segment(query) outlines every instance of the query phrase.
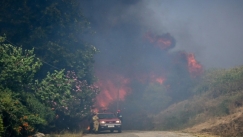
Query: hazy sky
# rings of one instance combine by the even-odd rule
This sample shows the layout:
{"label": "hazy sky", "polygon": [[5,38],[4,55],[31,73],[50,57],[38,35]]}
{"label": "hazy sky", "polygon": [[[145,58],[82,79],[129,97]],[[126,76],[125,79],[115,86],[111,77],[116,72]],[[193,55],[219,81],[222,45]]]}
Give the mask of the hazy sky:
{"label": "hazy sky", "polygon": [[[151,32],[157,35],[161,35],[165,33],[169,33],[176,39],[176,46],[168,52],[172,53],[179,51],[184,51],[188,53],[194,53],[197,60],[206,68],[218,67],[222,68],[226,68],[243,65],[243,0],[83,0],[81,3],[81,7],[84,11],[84,15],[87,17],[96,33],[89,41],[99,48],[100,52],[96,57],[96,65],[120,65],[120,67],[125,67],[134,63],[135,62],[142,62],[141,60],[151,61],[150,57],[153,61],[154,57],[160,55],[154,50],[148,51],[147,43],[144,40],[144,36],[147,32]],[[159,56],[162,60],[166,60],[164,56]]]}

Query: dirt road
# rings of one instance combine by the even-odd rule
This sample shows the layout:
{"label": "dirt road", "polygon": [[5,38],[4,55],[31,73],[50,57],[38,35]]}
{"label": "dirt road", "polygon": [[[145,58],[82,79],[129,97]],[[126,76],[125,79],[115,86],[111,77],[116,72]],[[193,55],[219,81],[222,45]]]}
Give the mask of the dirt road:
{"label": "dirt road", "polygon": [[87,134],[83,136],[85,137],[197,137],[186,133],[173,132],[159,131],[124,131],[121,133],[115,133],[117,132],[112,133],[106,132],[102,132],[98,134]]}

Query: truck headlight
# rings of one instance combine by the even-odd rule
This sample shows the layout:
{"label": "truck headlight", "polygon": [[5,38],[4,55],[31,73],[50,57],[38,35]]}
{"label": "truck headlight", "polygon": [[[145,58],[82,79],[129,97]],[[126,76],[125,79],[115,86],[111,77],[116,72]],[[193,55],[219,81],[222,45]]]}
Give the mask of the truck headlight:
{"label": "truck headlight", "polygon": [[105,124],[105,121],[100,121],[101,124]]}
{"label": "truck headlight", "polygon": [[121,123],[121,121],[117,120],[116,123]]}

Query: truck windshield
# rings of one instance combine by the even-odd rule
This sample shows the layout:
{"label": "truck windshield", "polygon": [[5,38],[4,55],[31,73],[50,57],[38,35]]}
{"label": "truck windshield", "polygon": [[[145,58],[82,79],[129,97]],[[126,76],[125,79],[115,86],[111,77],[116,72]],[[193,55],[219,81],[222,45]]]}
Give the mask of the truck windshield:
{"label": "truck windshield", "polygon": [[117,117],[113,114],[98,114],[99,119],[106,119],[115,118]]}

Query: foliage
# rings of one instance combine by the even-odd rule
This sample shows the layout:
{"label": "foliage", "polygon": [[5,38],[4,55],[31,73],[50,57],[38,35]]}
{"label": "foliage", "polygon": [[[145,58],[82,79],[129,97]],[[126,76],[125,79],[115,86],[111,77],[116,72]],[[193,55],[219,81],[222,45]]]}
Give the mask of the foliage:
{"label": "foliage", "polygon": [[88,115],[91,111],[92,107],[94,103],[94,99],[99,92],[99,88],[93,85],[89,85],[86,80],[79,80],[75,72],[71,71],[67,71],[66,78],[68,78],[71,82],[72,80],[71,87],[72,85],[71,94],[71,98],[68,102],[69,108],[69,113],[71,117],[79,118],[81,119],[88,116]]}
{"label": "foliage", "polygon": [[4,136],[26,136],[32,134],[38,130],[43,130],[47,131],[52,129],[57,130],[62,130],[67,128],[67,127],[73,130],[77,129],[79,122],[90,114],[90,110],[94,102],[94,98],[98,92],[98,88],[88,84],[85,80],[79,80],[75,73],[70,71],[65,75],[63,70],[52,73],[48,73],[46,77],[39,82],[39,80],[34,81],[34,77],[42,63],[35,56],[33,50],[28,50],[22,51],[22,48],[18,48],[8,44],[0,44],[0,50],[4,53],[0,55],[0,65],[1,69],[0,72],[1,76],[0,87],[0,112],[2,112],[2,117],[5,129]]}
{"label": "foliage", "polygon": [[[93,75],[93,71],[94,55],[98,50],[92,45],[82,41],[83,36],[91,33],[89,23],[82,14],[82,12],[79,6],[80,1],[76,0],[53,0],[49,1],[27,0],[2,0],[0,3],[0,34],[5,36],[0,38],[0,85],[2,88],[1,92],[7,91],[10,100],[15,99],[19,101],[20,108],[14,111],[23,111],[16,114],[16,118],[20,118],[24,115],[28,115],[28,125],[33,126],[34,130],[43,130],[47,131],[51,129],[61,130],[69,128],[72,129],[78,128],[78,121],[87,117],[90,113],[90,109],[94,102],[94,99],[98,91],[97,87],[92,86],[95,79]],[[24,136],[24,132],[19,133],[14,124],[20,122],[4,110],[3,117],[4,127],[9,130],[4,134],[14,131]],[[35,124],[31,119],[36,120]],[[65,70],[71,70],[66,73]],[[10,122],[6,121],[10,118]]]}
{"label": "foliage", "polygon": [[1,54],[0,55],[0,84],[5,87],[7,87],[13,90],[17,90],[27,88],[33,79],[35,74],[39,68],[40,68],[41,64],[40,60],[33,55],[34,50],[25,50],[23,51],[21,47],[15,47],[9,44],[1,44],[0,49]]}
{"label": "foliage", "polygon": [[[66,70],[71,70],[76,72],[78,77],[83,80],[87,80],[89,84],[93,82],[94,78],[93,73],[93,57],[97,50],[94,46],[83,41],[82,42],[82,37],[87,34],[91,33],[89,23],[82,14],[82,12],[79,6],[81,1],[77,0],[53,0],[49,1],[29,0],[2,0],[0,3],[0,35],[6,34],[8,36],[8,40],[17,45],[22,45],[24,49],[31,49],[35,48],[35,54],[43,61],[45,61],[44,65],[38,73],[38,78],[43,78],[48,71],[51,72],[58,68],[66,68]],[[51,64],[51,65],[55,67],[50,67],[50,66],[45,63]]]}
{"label": "foliage", "polygon": [[27,107],[23,105],[19,98],[19,95],[10,91],[9,89],[5,89],[1,88],[0,103],[0,111],[1,109],[3,115],[2,116],[4,124],[5,130],[5,136],[16,136],[16,135],[20,136],[20,135],[24,136],[35,132],[37,129],[34,128],[38,125],[45,125],[47,124],[46,120],[39,116],[38,115],[37,113],[30,112]]}
{"label": "foliage", "polygon": [[[21,99],[22,104],[28,108],[29,112],[30,112],[37,115],[39,117],[43,119],[45,119],[46,122],[45,126],[47,126],[47,124],[53,121],[55,116],[55,112],[54,111],[53,112],[51,108],[40,102],[36,96],[36,94],[34,94],[26,92],[22,92],[20,97]],[[38,126],[37,128],[40,130],[41,130],[45,127]]]}
{"label": "foliage", "polygon": [[[77,129],[78,127],[77,126],[81,120],[89,115],[94,102],[93,98],[94,99],[98,93],[98,88],[93,86],[88,85],[86,81],[82,81],[78,80],[78,79],[74,72],[67,71],[67,75],[64,75],[64,70],[60,71],[56,71],[52,74],[48,73],[46,78],[45,78],[40,82],[36,81],[35,93],[36,93],[37,98],[47,106],[48,106],[54,110],[56,114],[56,119],[54,123],[56,129],[60,129],[67,128],[71,130]],[[59,120],[62,119],[61,121]]]}
{"label": "foliage", "polygon": [[197,85],[194,90],[195,93],[201,93],[209,91],[211,91],[211,95],[214,97],[221,96],[219,95],[225,94],[230,92],[234,92],[239,90],[243,88],[243,85],[241,84],[243,80],[243,66],[239,66],[239,67],[232,68],[227,70],[225,69],[214,69],[206,71],[200,82],[201,83]]}
{"label": "foliage", "polygon": [[[1,75],[0,82],[1,91],[0,100],[1,98],[0,105],[1,103],[0,111],[1,111],[5,129],[5,135],[10,136],[11,131],[13,135],[22,135],[24,136],[33,133],[38,129],[34,129],[38,126],[43,126],[47,124],[44,116],[48,110],[43,110],[40,117],[38,112],[33,110],[34,106],[36,110],[40,110],[45,107],[38,102],[31,93],[26,93],[26,91],[31,91],[30,87],[35,74],[41,65],[41,62],[34,57],[33,50],[27,50],[23,51],[21,47],[15,47],[9,44],[0,44],[0,50],[2,54],[0,56],[0,77]],[[34,98],[30,101],[26,94],[30,95]],[[36,103],[35,106],[31,104]]]}
{"label": "foliage", "polygon": [[71,93],[70,94],[71,87],[70,83],[67,78],[66,80],[64,77],[64,70],[60,70],[62,71],[56,71],[53,73],[52,74],[48,73],[46,77],[40,82],[37,80],[36,79],[35,86],[36,84],[35,90],[37,98],[47,105],[47,106],[52,107],[55,109],[61,110],[68,106],[66,102],[69,97],[70,99]]}

